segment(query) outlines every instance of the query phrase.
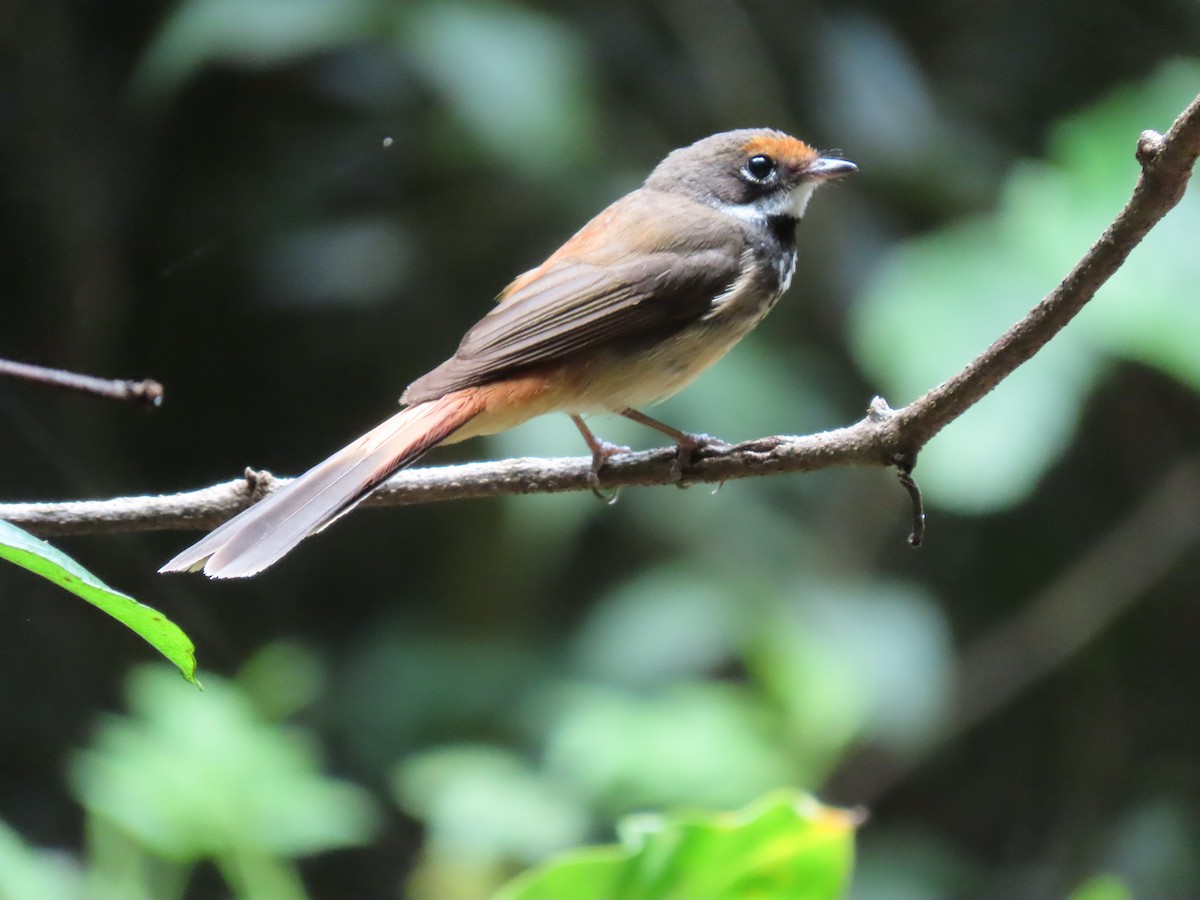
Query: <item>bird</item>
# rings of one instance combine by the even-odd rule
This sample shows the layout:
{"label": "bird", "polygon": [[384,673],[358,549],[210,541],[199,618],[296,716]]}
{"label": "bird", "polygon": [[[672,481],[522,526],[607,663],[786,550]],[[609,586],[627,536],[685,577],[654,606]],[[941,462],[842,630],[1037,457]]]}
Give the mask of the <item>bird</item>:
{"label": "bird", "polygon": [[453,356],[410,384],[401,397],[403,409],[305,473],[249,507],[167,562],[160,572],[202,571],[212,578],[248,577],[260,572],[361,502],[378,485],[437,445],[497,433],[549,412],[568,413],[592,453],[591,484],[596,491],[604,462],[625,450],[594,436],[582,416],[612,412],[663,432],[679,446],[673,469],[678,476],[700,447],[720,442],[706,435],[688,433],[656,420],[637,410],[674,395],[720,358],[761,321],[791,284],[797,261],[796,231],[816,186],[858,171],[850,160],[822,154],[802,140],[770,128],[748,128],[714,134],[667,154],[639,187],[610,204],[540,264],[510,282],[491,309],[466,332]]}

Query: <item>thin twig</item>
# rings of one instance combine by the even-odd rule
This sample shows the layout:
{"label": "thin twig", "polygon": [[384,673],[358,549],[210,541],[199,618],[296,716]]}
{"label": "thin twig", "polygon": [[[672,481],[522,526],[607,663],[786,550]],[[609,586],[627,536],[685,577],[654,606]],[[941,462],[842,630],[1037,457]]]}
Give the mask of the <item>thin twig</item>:
{"label": "thin twig", "polygon": [[97,397],[122,401],[130,401],[154,407],[161,406],[164,390],[159,382],[149,379],[137,381],[116,379],[109,379],[0,359],[0,375],[88,394]]}
{"label": "thin twig", "polygon": [[922,492],[913,477],[910,469],[902,466],[897,466],[899,482],[909,495],[912,507],[912,526],[908,540],[909,545],[915,548],[921,546],[924,540],[926,524],[926,515],[924,511]]}
{"label": "thin twig", "polygon": [[[848,465],[894,466],[910,472],[925,444],[1050,341],[1095,295],[1100,286],[1119,268],[1139,241],[1182,197],[1200,150],[1200,95],[1182,113],[1165,136],[1147,130],[1138,141],[1136,156],[1143,169],[1129,202],[1103,234],[1056,289],[959,373],[903,408],[894,411],[878,400],[864,419],[851,426],[804,437],[768,437],[726,449],[704,448],[688,470],[688,482],[711,482]],[[184,494],[71,503],[0,504],[0,516],[41,535],[212,527],[246,506],[267,485],[284,483],[264,474]],[[471,497],[590,490],[590,458],[523,460],[403,471],[371,496],[370,505],[400,505]],[[665,449],[612,458],[601,475],[605,487],[676,483],[669,469],[675,452]],[[914,537],[919,538],[924,519],[911,488],[914,509]]]}

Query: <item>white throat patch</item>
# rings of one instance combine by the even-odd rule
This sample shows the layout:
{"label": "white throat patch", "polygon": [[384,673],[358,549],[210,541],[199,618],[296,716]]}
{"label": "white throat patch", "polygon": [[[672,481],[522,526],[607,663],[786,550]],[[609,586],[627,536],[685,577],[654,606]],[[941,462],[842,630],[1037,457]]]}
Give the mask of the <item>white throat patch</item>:
{"label": "white throat patch", "polygon": [[718,208],[722,211],[749,222],[762,223],[771,217],[786,216],[798,219],[803,217],[817,183],[811,181],[801,183],[791,190],[783,193],[777,193],[746,204],[721,204]]}

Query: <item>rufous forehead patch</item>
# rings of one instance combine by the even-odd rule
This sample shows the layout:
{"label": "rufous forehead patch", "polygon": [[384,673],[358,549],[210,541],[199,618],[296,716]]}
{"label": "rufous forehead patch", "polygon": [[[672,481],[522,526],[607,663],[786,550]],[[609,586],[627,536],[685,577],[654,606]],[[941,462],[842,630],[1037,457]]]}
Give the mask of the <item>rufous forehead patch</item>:
{"label": "rufous forehead patch", "polygon": [[742,147],[747,156],[761,154],[769,156],[777,161],[794,167],[806,164],[817,158],[819,154],[816,150],[804,142],[781,132],[767,132],[755,136]]}

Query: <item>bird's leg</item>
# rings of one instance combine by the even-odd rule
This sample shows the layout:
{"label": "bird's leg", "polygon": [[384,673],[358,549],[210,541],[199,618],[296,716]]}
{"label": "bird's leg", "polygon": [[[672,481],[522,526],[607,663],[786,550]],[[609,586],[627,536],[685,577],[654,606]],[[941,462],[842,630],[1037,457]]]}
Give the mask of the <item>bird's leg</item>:
{"label": "bird's leg", "polygon": [[592,454],[592,465],[589,477],[589,484],[594,495],[607,503],[611,504],[615,502],[619,494],[619,488],[611,494],[606,494],[601,487],[599,477],[600,471],[607,460],[616,455],[630,452],[630,448],[610,443],[596,436],[587,426],[580,415],[570,415],[571,419],[580,432]]}
{"label": "bird's leg", "polygon": [[682,431],[631,408],[627,408],[619,412],[624,417],[658,431],[672,439],[677,444],[678,450],[675,460],[671,468],[671,473],[679,487],[687,487],[684,478],[684,470],[691,465],[696,451],[703,448],[710,447],[717,449],[724,449],[730,446],[727,442],[706,434],[696,434]]}

